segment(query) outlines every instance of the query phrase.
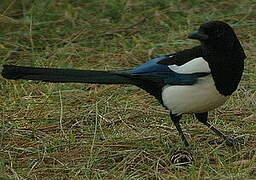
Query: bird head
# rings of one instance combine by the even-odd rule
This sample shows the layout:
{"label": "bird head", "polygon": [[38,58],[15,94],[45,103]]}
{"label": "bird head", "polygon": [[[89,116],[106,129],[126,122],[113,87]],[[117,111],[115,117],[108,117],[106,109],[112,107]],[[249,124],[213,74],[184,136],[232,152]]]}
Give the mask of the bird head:
{"label": "bird head", "polygon": [[228,24],[221,21],[211,21],[206,23],[205,23],[200,26],[197,32],[194,32],[189,35],[188,38],[193,39],[199,40],[203,45],[208,45],[217,48],[231,48],[235,42],[236,44],[238,40],[235,33],[232,28]]}

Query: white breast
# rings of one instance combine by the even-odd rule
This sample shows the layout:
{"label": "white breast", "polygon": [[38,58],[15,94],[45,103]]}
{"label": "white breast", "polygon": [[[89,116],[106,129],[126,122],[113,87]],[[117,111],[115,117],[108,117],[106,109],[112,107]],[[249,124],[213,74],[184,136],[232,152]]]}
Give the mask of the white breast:
{"label": "white breast", "polygon": [[[214,81],[211,75],[199,78],[197,83],[193,85],[182,85],[172,86],[168,85],[164,86],[162,93],[162,99],[165,106],[172,111],[173,114],[192,113],[199,113],[206,112],[215,108],[225,103],[229,96],[224,96],[220,94],[217,90],[215,86]],[[181,66],[172,65],[168,67],[177,73],[181,73],[186,74],[198,72],[211,72],[207,62],[202,58],[197,58]]]}

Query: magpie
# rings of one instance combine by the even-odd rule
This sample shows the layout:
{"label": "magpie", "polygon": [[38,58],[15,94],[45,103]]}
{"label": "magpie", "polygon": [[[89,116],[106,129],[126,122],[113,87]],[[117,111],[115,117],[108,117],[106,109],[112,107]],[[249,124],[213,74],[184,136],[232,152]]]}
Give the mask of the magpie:
{"label": "magpie", "polygon": [[134,85],[144,90],[155,97],[170,113],[170,117],[174,124],[185,146],[190,146],[184,134],[180,125],[180,120],[183,114],[187,113],[194,114],[197,119],[220,136],[226,140],[228,144],[233,144],[235,141],[213,126],[208,121],[208,111],[212,110],[224,104],[230,96],[237,88],[243,72],[246,56],[242,47],[232,27],[226,23],[221,21],[211,21],[201,25],[197,31],[189,35],[188,38],[200,41],[200,45],[178,52],[154,58],[132,70],[106,71],[83,70],[69,69],[45,68],[16,66],[12,65],[3,65],[2,76],[7,79],[18,79],[35,80],[56,83],[66,83],[70,82],[75,83],[118,84],[129,84]]}

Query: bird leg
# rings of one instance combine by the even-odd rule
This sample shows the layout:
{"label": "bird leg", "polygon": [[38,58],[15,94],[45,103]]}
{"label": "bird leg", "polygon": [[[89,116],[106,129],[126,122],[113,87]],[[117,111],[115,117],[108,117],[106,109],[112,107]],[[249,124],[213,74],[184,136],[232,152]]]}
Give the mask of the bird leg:
{"label": "bird leg", "polygon": [[[178,152],[174,152],[171,156],[171,162],[175,164],[185,165],[190,164],[191,164],[193,160],[193,156],[188,152],[184,151],[176,151]],[[182,130],[179,122],[182,116],[183,115],[178,115],[170,113],[171,120],[172,120],[181,138],[183,142],[185,147],[188,147],[189,145],[188,141],[187,141],[185,136]]]}
{"label": "bird leg", "polygon": [[213,131],[219,136],[223,138],[227,143],[227,145],[233,145],[237,144],[236,140],[233,139],[228,136],[218,129],[216,128],[208,122],[208,112],[204,112],[206,113],[195,113],[195,117],[202,123],[212,130]]}
{"label": "bird leg", "polygon": [[172,120],[182,140],[185,146],[188,147],[189,145],[188,141],[187,141],[185,136],[182,130],[179,122],[182,116],[180,115],[178,115],[170,113],[171,120]]}

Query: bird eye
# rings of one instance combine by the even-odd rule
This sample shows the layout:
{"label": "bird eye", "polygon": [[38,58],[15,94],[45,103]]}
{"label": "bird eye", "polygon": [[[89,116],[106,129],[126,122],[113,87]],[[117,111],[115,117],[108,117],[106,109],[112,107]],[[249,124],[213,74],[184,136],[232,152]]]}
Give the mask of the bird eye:
{"label": "bird eye", "polygon": [[216,36],[217,38],[221,37],[224,33],[223,29],[219,28],[216,30]]}

